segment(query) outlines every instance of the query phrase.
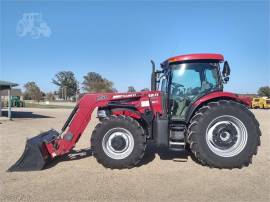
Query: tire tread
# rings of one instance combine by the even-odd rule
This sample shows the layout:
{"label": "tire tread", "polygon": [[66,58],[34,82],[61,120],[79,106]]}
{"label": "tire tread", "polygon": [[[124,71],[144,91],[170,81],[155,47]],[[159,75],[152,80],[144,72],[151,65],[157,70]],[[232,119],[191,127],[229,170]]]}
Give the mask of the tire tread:
{"label": "tire tread", "polygon": [[[146,137],[143,129],[138,122],[134,119],[133,118],[122,115],[116,116],[117,115],[112,115],[107,118],[100,123],[99,124],[98,123],[92,133],[91,140],[91,148],[94,156],[100,164],[107,168],[116,169],[131,168],[135,166],[140,162],[144,155],[146,148]],[[100,135],[104,135],[102,133],[103,126],[104,127],[108,126],[108,124],[112,124],[116,122],[119,122],[132,125],[135,129],[132,133],[141,135],[137,138],[139,139],[139,144],[134,145],[134,150],[136,146],[136,153],[132,151],[133,158],[130,159],[130,161],[122,160],[118,161],[116,165],[113,159],[109,160],[103,157],[105,156],[97,149],[96,148],[98,144],[100,144],[98,138]]]}
{"label": "tire tread", "polygon": [[[206,165],[210,167],[223,168],[222,166],[217,164],[206,157],[206,155],[203,155],[198,146],[197,147],[198,141],[198,133],[200,124],[203,120],[204,116],[206,116],[213,111],[217,110],[218,108],[225,107],[235,107],[240,108],[247,113],[254,123],[256,128],[257,134],[257,139],[255,152],[248,156],[247,156],[243,162],[237,167],[239,168],[243,168],[244,166],[248,166],[252,161],[252,157],[257,154],[258,147],[260,146],[260,140],[261,132],[259,128],[259,123],[256,119],[253,113],[246,107],[240,103],[234,101],[226,100],[219,100],[221,101],[211,102],[206,105],[202,106],[195,114],[192,118],[188,127],[188,131],[187,140],[190,145],[190,148],[192,152],[195,156],[198,161],[203,165]],[[231,166],[227,166],[225,167],[231,169],[235,167],[233,165]]]}

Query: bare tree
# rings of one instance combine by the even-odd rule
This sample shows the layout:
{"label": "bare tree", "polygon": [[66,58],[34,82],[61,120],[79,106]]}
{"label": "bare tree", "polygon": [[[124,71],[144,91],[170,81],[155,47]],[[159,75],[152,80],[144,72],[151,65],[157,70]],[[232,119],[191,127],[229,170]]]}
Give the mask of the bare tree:
{"label": "bare tree", "polygon": [[46,99],[49,101],[54,101],[55,99],[54,94],[51,92],[50,92],[46,94]]}

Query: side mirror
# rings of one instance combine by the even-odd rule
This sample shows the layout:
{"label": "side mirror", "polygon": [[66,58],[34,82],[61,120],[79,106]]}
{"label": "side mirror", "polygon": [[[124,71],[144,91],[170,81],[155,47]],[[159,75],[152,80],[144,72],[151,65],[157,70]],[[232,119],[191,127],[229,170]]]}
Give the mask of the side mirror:
{"label": "side mirror", "polygon": [[229,65],[227,61],[225,61],[224,64],[222,72],[223,77],[228,77],[230,74],[230,69]]}

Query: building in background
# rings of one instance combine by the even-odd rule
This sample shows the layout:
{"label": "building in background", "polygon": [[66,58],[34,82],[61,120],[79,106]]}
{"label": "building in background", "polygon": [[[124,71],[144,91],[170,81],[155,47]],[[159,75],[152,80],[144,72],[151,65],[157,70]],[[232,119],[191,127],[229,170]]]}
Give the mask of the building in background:
{"label": "building in background", "polygon": [[[17,97],[21,100],[23,100],[23,94],[21,89],[15,88],[11,88],[11,96],[13,97]],[[8,103],[6,102],[8,102],[8,97],[9,99],[8,94],[8,90],[6,89],[4,90],[0,90],[1,101],[4,102]]]}
{"label": "building in background", "polygon": [[[11,99],[12,95],[11,92],[13,87],[18,86],[18,84],[11,82],[5,81],[1,81],[0,79],[0,116],[2,116],[2,102],[3,104],[2,97],[3,97],[3,100],[7,98],[8,102],[8,118],[10,119],[12,118],[11,107]],[[5,95],[5,92],[7,92],[7,95]],[[16,92],[15,90],[14,92]],[[2,95],[3,92],[3,96]]]}

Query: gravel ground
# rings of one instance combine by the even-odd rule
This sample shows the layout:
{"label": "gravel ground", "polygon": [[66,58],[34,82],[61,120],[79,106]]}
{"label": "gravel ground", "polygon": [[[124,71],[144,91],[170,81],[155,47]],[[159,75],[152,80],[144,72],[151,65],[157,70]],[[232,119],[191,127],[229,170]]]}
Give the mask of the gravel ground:
{"label": "gravel ground", "polygon": [[59,161],[50,164],[45,170],[32,172],[20,172],[8,173],[6,171],[20,156],[24,149],[26,137],[31,137],[36,135],[51,128],[60,129],[67,118],[71,110],[67,109],[25,109],[20,113],[21,109],[16,109],[14,121],[3,121],[0,127],[0,201],[122,201],[244,201],[270,201],[269,173],[270,147],[270,110],[256,110],[254,112],[261,125],[262,135],[261,142],[263,143],[259,149],[258,155],[253,158],[253,164],[246,168],[229,170],[212,169],[199,165],[187,153],[170,153],[161,157],[155,153],[153,148],[148,149],[147,153],[143,161],[139,166],[132,169],[124,170],[114,170],[106,169],[93,158],[89,149],[89,141],[92,129],[96,125],[97,120],[93,119],[87,128],[83,136],[78,143],[72,155]]}

